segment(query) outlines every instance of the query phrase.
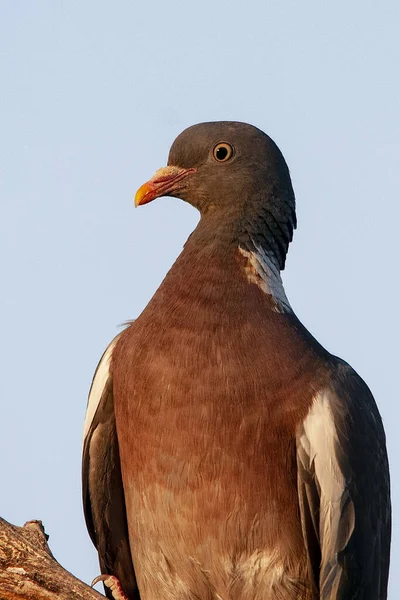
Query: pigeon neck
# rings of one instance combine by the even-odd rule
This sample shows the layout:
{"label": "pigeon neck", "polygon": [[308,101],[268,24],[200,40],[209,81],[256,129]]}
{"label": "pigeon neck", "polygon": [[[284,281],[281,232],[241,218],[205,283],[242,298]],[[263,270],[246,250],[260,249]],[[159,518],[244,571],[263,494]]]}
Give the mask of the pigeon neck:
{"label": "pigeon neck", "polygon": [[225,257],[225,262],[230,263],[233,256],[241,272],[249,283],[256,285],[273,300],[274,309],[278,312],[293,312],[285,293],[279,267],[279,259],[274,253],[273,248],[274,242],[270,242],[267,236],[260,235],[260,231],[252,225],[251,220],[245,220],[240,217],[229,219],[224,214],[221,219],[216,213],[203,215],[197,227],[190,237],[187,243],[187,249],[190,253],[194,251],[202,264],[206,261],[218,262]]}

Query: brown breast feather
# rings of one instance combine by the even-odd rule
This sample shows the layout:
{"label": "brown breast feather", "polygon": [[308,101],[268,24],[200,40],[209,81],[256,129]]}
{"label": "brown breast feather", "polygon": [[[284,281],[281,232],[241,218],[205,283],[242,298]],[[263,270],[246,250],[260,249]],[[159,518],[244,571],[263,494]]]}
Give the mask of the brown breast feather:
{"label": "brown breast feather", "polygon": [[238,256],[203,263],[191,260],[190,252],[185,252],[179,259],[143,313],[121,336],[113,355],[114,399],[132,554],[141,594],[146,598],[254,598],[257,591],[263,599],[313,599],[315,591],[307,567],[307,559],[301,531],[296,478],[295,434],[297,426],[306,416],[315,393],[328,380],[328,355],[292,314],[272,311],[271,299],[254,284],[247,281]]}

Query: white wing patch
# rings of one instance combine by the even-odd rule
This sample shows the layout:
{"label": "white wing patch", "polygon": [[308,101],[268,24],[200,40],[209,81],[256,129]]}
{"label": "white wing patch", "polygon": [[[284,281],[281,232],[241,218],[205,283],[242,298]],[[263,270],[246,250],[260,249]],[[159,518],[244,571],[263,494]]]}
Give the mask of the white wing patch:
{"label": "white wing patch", "polygon": [[[315,478],[320,498],[319,529],[319,535],[322,554],[322,562],[325,562],[334,549],[334,554],[341,551],[347,544],[354,530],[355,517],[353,504],[348,491],[345,478],[341,470],[337,457],[338,439],[334,416],[337,400],[335,394],[326,389],[315,397],[313,405],[303,423],[303,428],[298,441],[309,461],[308,470],[315,473]],[[343,521],[347,524],[346,531],[343,531]]]}
{"label": "white wing patch", "polygon": [[249,281],[256,284],[265,293],[271,296],[275,300],[277,312],[293,312],[285,293],[279,269],[264,249],[259,245],[253,241],[253,244],[255,248],[254,252],[246,250],[239,246],[239,252],[247,258],[248,262],[245,271]]}
{"label": "white wing patch", "polygon": [[114,338],[105,351],[99,363],[95,372],[89,394],[85,419],[84,425],[83,440],[85,440],[98,407],[108,380],[110,376],[109,370],[112,353],[120,334]]}

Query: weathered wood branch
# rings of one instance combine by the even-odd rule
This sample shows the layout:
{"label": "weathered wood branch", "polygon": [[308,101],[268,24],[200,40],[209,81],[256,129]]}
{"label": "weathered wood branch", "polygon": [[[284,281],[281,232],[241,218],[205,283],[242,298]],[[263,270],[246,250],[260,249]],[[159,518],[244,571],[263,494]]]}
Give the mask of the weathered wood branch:
{"label": "weathered wood branch", "polygon": [[41,521],[29,521],[22,527],[15,526],[0,518],[0,600],[105,600],[102,595],[75,577],[61,566],[54,558],[47,544],[47,537],[44,531]]}

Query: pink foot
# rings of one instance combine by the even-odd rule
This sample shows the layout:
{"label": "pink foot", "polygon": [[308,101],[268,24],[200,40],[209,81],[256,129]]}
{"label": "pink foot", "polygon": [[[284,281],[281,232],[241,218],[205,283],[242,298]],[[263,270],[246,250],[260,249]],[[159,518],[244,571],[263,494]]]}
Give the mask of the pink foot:
{"label": "pink foot", "polygon": [[111,591],[114,600],[129,600],[125,594],[122,589],[121,585],[118,579],[112,575],[104,574],[100,575],[93,580],[90,587],[94,587],[98,582],[102,581],[105,586]]}

